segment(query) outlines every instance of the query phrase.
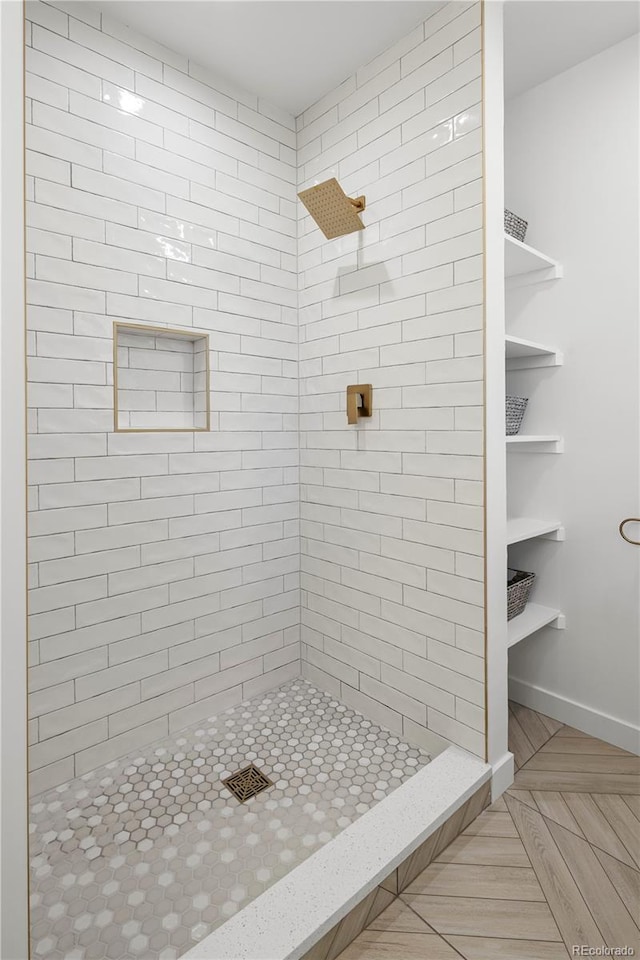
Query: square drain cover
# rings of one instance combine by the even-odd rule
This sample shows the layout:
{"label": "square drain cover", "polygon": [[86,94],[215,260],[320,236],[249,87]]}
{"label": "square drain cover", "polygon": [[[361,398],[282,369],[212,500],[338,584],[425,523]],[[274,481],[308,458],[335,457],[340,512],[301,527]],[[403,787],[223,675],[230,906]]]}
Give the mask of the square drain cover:
{"label": "square drain cover", "polygon": [[257,767],[252,763],[222,781],[227,788],[236,798],[241,803],[245,802],[273,784],[271,780]]}

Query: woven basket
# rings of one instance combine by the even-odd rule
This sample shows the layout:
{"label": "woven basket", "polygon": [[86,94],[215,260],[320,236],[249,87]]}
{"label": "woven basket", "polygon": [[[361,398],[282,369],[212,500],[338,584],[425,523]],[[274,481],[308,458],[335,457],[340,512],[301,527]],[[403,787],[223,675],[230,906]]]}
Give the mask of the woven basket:
{"label": "woven basket", "polygon": [[504,229],[507,234],[522,242],[524,241],[528,224],[528,222],[514,214],[514,213],[505,208],[504,211]]}
{"label": "woven basket", "polygon": [[528,402],[528,398],[513,396],[506,396],[505,408],[506,422],[506,432],[507,436],[513,436],[518,434],[521,426],[524,415]]}
{"label": "woven basket", "polygon": [[510,569],[508,570],[507,593],[507,620],[510,620],[522,613],[526,607],[535,577],[534,573]]}

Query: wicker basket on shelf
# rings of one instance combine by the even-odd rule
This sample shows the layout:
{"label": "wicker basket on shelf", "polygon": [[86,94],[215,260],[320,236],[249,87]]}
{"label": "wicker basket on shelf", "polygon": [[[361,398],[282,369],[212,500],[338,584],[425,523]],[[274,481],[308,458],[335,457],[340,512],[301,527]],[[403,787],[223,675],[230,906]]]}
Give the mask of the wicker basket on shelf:
{"label": "wicker basket on shelf", "polygon": [[504,211],[504,229],[507,234],[524,243],[528,222],[514,214],[513,212],[505,208]]}
{"label": "wicker basket on shelf", "polygon": [[507,594],[507,620],[511,620],[523,612],[527,604],[535,577],[534,573],[512,569],[508,569]]}
{"label": "wicker basket on shelf", "polygon": [[505,407],[506,429],[507,436],[513,436],[518,434],[521,426],[524,415],[528,402],[528,398],[507,395]]}

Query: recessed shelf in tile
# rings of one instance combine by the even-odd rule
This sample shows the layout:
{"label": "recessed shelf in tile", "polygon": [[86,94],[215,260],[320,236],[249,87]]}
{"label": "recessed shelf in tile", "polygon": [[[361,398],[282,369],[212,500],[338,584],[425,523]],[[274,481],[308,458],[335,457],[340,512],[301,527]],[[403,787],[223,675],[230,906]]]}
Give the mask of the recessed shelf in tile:
{"label": "recessed shelf in tile", "polygon": [[209,340],[208,335],[166,328],[119,323],[114,323],[114,430],[119,431],[201,431],[209,429]]}

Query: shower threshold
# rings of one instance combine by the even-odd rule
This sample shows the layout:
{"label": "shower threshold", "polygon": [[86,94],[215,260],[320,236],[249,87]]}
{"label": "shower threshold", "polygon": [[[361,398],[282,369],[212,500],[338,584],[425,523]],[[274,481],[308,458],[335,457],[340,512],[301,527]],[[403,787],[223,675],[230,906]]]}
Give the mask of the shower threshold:
{"label": "shower threshold", "polygon": [[[394,867],[401,853],[408,855],[488,778],[486,765],[453,747],[434,760],[300,678],[34,798],[31,810],[31,934],[33,955],[54,960],[132,960],[175,960],[179,957],[267,960],[301,957]],[[270,784],[242,803],[222,782],[253,763]]]}

